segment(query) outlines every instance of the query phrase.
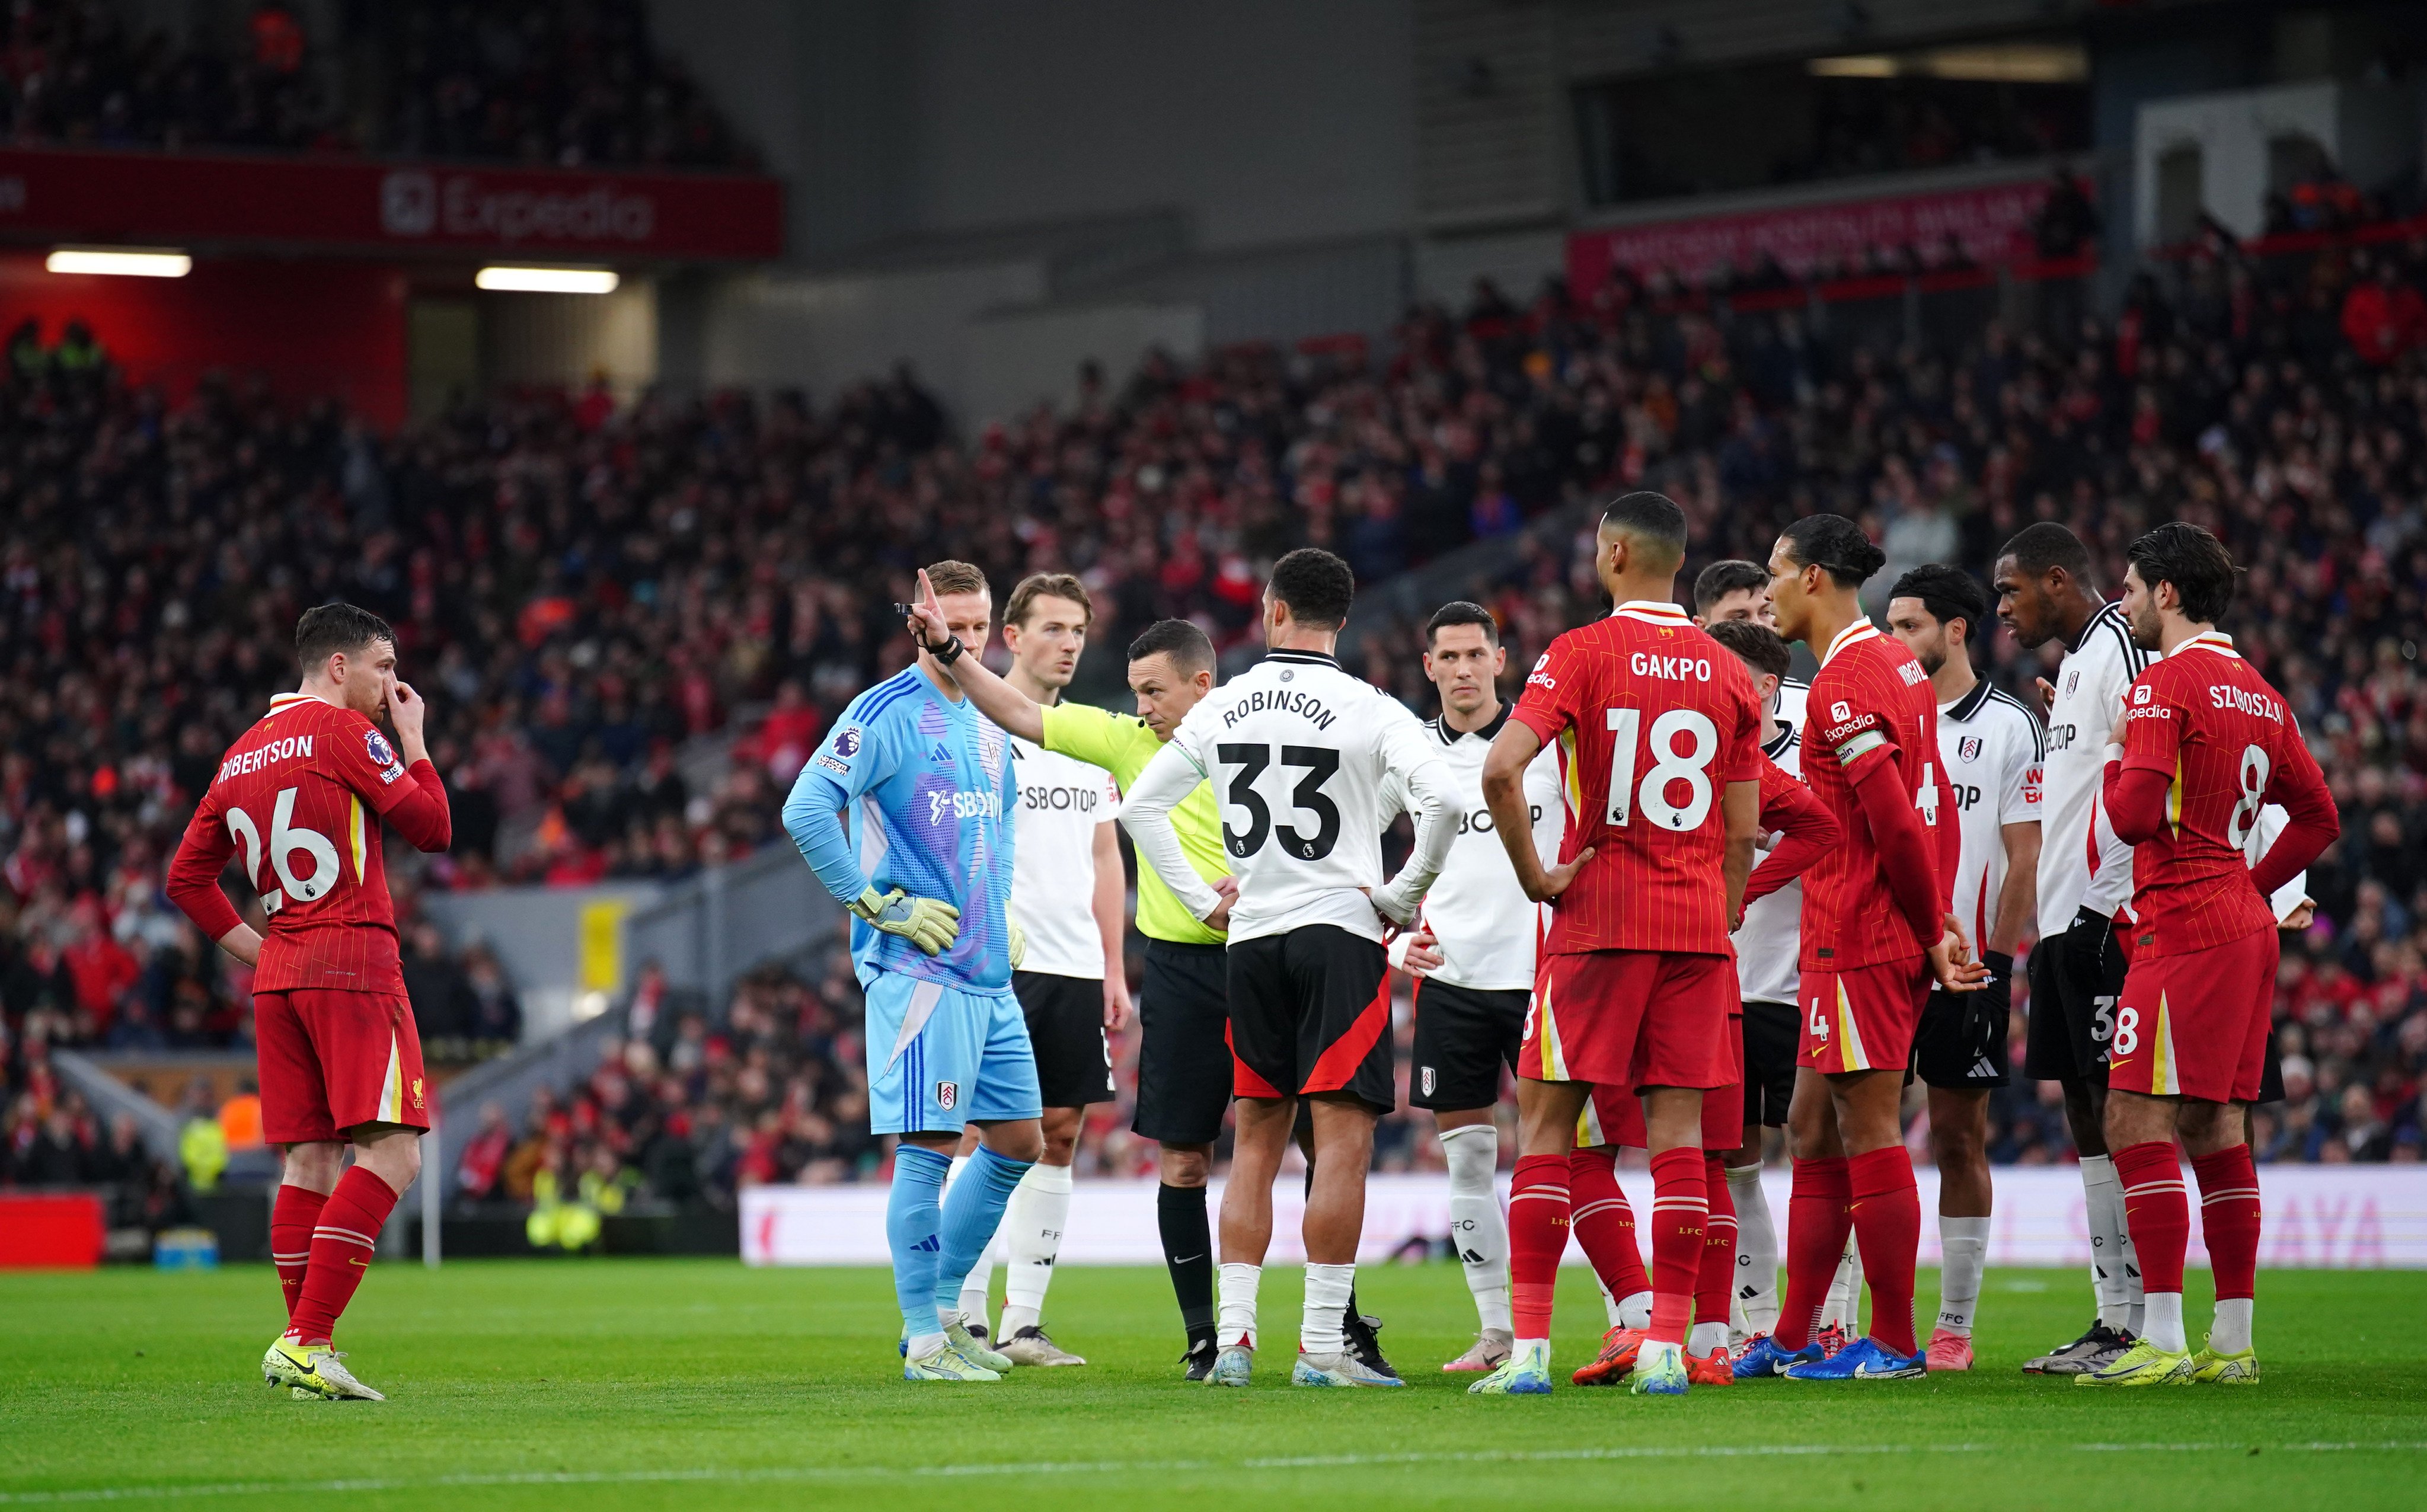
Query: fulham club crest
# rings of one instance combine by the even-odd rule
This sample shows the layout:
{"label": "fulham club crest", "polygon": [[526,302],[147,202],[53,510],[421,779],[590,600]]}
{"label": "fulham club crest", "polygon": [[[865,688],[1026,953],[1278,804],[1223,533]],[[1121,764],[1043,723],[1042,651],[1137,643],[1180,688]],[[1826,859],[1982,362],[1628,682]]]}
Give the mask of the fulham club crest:
{"label": "fulham club crest", "polygon": [[949,1111],[955,1107],[957,1099],[957,1083],[950,1081],[941,1081],[937,1085],[936,1093],[937,1105],[942,1109]]}
{"label": "fulham club crest", "polygon": [[1960,758],[1966,763],[1976,762],[1981,753],[1983,742],[1979,737],[1964,737],[1960,740],[1958,748]]}

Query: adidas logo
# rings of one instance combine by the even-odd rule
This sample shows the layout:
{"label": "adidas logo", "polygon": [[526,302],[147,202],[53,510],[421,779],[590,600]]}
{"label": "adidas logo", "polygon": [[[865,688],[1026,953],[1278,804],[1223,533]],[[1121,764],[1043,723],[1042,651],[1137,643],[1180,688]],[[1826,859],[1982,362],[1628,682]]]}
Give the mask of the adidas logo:
{"label": "adidas logo", "polygon": [[938,1236],[931,1235],[911,1246],[916,1252],[940,1252],[940,1244]]}
{"label": "adidas logo", "polygon": [[1991,1063],[1983,1056],[1977,1063],[1971,1074],[1976,1078],[1983,1080],[1994,1080],[1996,1073]]}
{"label": "adidas logo", "polygon": [[931,753],[931,759],[940,763],[951,763],[954,758],[951,752],[939,742]]}

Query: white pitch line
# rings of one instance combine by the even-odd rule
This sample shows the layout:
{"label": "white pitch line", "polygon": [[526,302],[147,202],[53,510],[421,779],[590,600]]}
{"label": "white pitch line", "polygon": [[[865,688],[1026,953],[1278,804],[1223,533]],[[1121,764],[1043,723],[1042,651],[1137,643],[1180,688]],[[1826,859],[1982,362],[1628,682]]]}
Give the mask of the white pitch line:
{"label": "white pitch line", "polygon": [[1614,1446],[1598,1448],[1253,1457],[1235,1460],[1159,1460],[1055,1461],[937,1466],[829,1466],[530,1472],[285,1482],[138,1486],[48,1491],[0,1492],[0,1505],[50,1505],[152,1499],[506,1488],[709,1483],[748,1484],[883,1478],[914,1480],[942,1477],[1324,1469],[1463,1463],[1514,1463],[1641,1459],[2045,1453],[2052,1448],[2086,1453],[2138,1452],[2173,1453],[2417,1453],[2427,1450],[2427,1441],[2315,1441],[2263,1445],[2236,1442],[2105,1443],[2016,1446],[1976,1443],[1862,1445],[1811,1444],[1718,1446]]}

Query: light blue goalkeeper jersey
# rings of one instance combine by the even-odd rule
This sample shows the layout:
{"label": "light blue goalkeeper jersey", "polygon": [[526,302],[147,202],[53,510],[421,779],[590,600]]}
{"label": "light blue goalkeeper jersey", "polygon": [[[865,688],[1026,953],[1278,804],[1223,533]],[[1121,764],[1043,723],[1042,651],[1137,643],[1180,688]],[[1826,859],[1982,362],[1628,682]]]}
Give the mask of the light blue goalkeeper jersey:
{"label": "light blue goalkeeper jersey", "polygon": [[962,910],[955,945],[935,957],[855,918],[851,934],[855,972],[864,987],[880,973],[893,973],[981,993],[1010,992],[1008,906],[1014,860],[1013,772],[1010,742],[1004,732],[968,703],[949,701],[915,665],[855,697],[803,768],[784,808],[786,829],[832,895],[848,903],[870,886],[945,901]]}

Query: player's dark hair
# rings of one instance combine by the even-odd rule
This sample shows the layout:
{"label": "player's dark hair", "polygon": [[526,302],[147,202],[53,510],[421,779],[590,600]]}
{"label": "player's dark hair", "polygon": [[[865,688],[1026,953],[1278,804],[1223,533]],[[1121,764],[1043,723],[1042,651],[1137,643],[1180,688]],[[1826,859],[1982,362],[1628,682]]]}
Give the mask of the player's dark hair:
{"label": "player's dark hair", "polygon": [[2235,600],[2240,572],[2220,541],[2205,528],[2185,522],[2169,522],[2143,534],[2127,547],[2126,558],[2139,571],[2142,583],[2153,592],[2160,581],[2173,582],[2179,595],[2182,612],[2191,621],[2213,624],[2222,618]]}
{"label": "player's dark hair", "polygon": [[1665,496],[1652,491],[1637,491],[1619,496],[1604,509],[1601,527],[1605,529],[1622,529],[1631,534],[1669,546],[1675,561],[1682,561],[1687,542],[1686,519],[1681,507]]}
{"label": "player's dark hair", "polygon": [[1950,565],[1932,563],[1912,569],[1901,576],[1891,590],[1890,598],[1910,597],[1918,599],[1926,610],[1943,626],[1958,618],[1965,623],[1967,646],[1979,639],[1987,612],[1986,597],[1970,574]]}
{"label": "player's dark hair", "polygon": [[1781,534],[1790,561],[1800,566],[1822,566],[1839,587],[1860,587],[1885,563],[1885,555],[1852,520],[1834,514],[1814,514],[1793,521]]}
{"label": "player's dark hair", "polygon": [[1198,625],[1185,619],[1166,619],[1155,622],[1131,642],[1126,653],[1132,663],[1157,655],[1167,656],[1183,677],[1213,669],[1216,666],[1215,652],[1209,636]]}
{"label": "player's dark hair", "polygon": [[1313,628],[1336,629],[1344,624],[1355,593],[1354,573],[1343,558],[1318,547],[1301,547],[1285,554],[1274,566],[1267,587],[1273,597],[1289,608],[1293,620]]}
{"label": "player's dark hair", "polygon": [[1004,625],[1025,626],[1037,599],[1046,596],[1058,597],[1076,604],[1083,610],[1083,624],[1092,626],[1092,600],[1083,581],[1075,576],[1065,573],[1034,573],[1021,579],[1013,591],[1004,610]]}
{"label": "player's dark hair", "polygon": [[331,655],[358,653],[376,641],[397,642],[395,632],[383,618],[368,610],[341,601],[314,606],[300,617],[296,628],[296,645],[300,667],[307,675],[322,665]]}
{"label": "player's dark hair", "polygon": [[1455,626],[1471,625],[1482,627],[1489,644],[1497,647],[1500,643],[1500,632],[1496,619],[1487,608],[1470,601],[1458,600],[1445,603],[1434,611],[1424,627],[1427,651],[1435,644],[1439,630]]}
{"label": "player's dark hair", "polygon": [[2061,568],[2077,580],[2086,582],[2090,572],[2090,557],[2084,545],[2068,527],[2053,521],[2041,521],[2027,527],[2008,541],[1999,552],[1999,558],[2012,558],[2022,574],[2028,577],[2042,577],[2051,569]]}
{"label": "player's dark hair", "polygon": [[1735,593],[1749,591],[1759,593],[1767,590],[1770,575],[1760,564],[1741,559],[1728,559],[1712,562],[1698,575],[1692,587],[1696,614],[1707,614],[1714,605]]}
{"label": "player's dark hair", "polygon": [[1727,620],[1706,626],[1706,632],[1757,674],[1784,677],[1791,666],[1791,652],[1786,642],[1772,629],[1749,620]]}

